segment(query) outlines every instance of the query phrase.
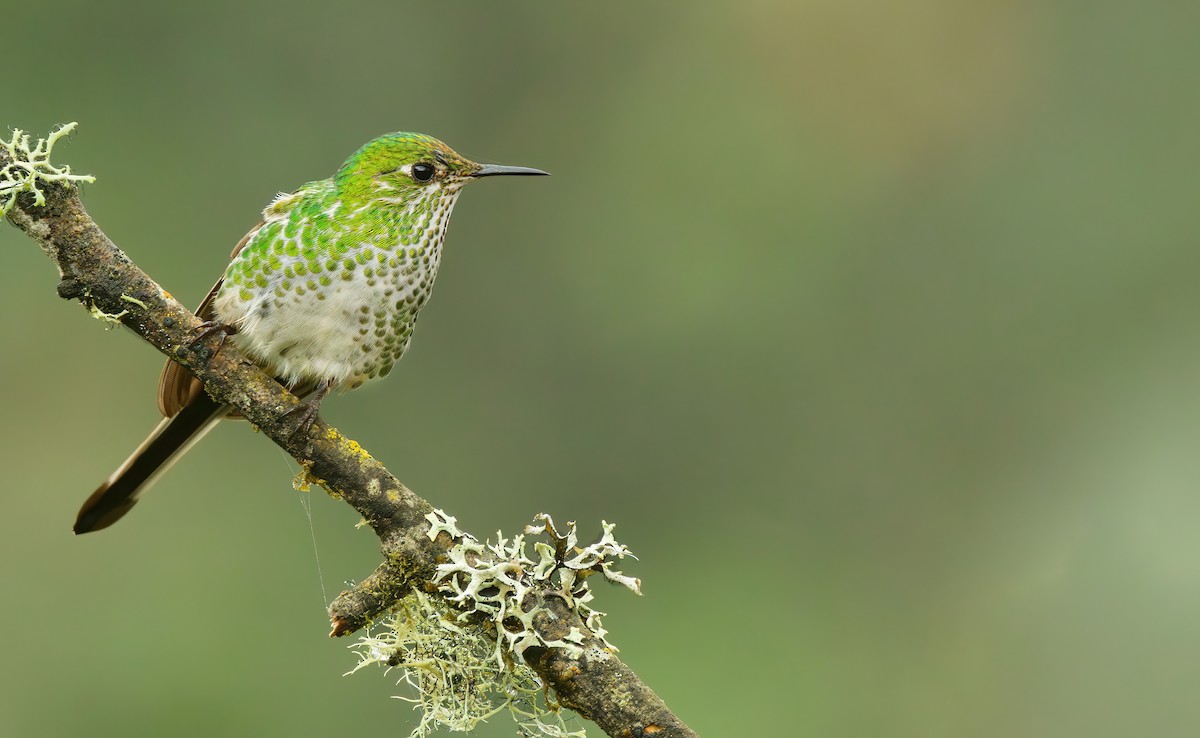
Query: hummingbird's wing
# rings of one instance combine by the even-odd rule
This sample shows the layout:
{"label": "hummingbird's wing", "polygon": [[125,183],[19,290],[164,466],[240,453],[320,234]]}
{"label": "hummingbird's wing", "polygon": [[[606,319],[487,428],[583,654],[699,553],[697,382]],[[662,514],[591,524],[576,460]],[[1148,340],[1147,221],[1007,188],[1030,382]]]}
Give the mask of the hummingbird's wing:
{"label": "hummingbird's wing", "polygon": [[[203,394],[202,384],[189,371],[171,359],[167,359],[160,376],[158,387],[158,408],[165,417],[174,417],[184,407],[191,403],[198,393]],[[206,321],[214,319],[212,304],[224,280],[219,279],[206,296],[196,311],[197,316]],[[236,258],[266,222],[261,221],[246,233],[233,249],[230,259]]]}
{"label": "hummingbird's wing", "polygon": [[[167,418],[172,418],[204,392],[201,382],[184,367],[169,358],[165,363],[159,379],[157,400],[160,412]],[[219,279],[196,310],[197,316],[206,321],[214,319],[212,304],[224,280]],[[261,228],[265,225],[265,221],[262,221],[249,230],[237,244],[231,254],[230,259],[236,258]],[[318,387],[318,382],[306,381],[290,388],[293,394],[302,399],[313,393]],[[240,418],[239,413],[230,412],[224,416],[230,418]]]}

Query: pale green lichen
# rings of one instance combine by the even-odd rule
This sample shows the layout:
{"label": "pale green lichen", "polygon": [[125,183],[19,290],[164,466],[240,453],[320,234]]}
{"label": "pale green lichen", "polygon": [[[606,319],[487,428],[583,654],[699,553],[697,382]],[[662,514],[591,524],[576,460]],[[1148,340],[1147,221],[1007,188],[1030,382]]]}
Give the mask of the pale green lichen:
{"label": "pale green lichen", "polygon": [[150,310],[146,303],[138,299],[123,293],[119,296],[121,300],[133,304],[137,305],[144,310]]}
{"label": "pale green lichen", "polygon": [[41,138],[31,148],[29,135],[18,129],[13,129],[11,139],[7,141],[0,140],[0,144],[7,152],[9,160],[0,170],[0,217],[4,216],[22,192],[32,192],[36,206],[45,205],[45,198],[38,182],[94,182],[94,176],[72,174],[70,165],[54,166],[49,160],[54,144],[61,138],[69,134],[77,124],[73,122],[58,127],[45,138]]}
{"label": "pale green lichen", "polygon": [[[510,540],[498,533],[496,543],[482,543],[457,528],[454,518],[438,510],[426,516],[431,524],[430,539],[444,531],[456,540],[434,577],[442,598],[432,598],[415,590],[385,617],[375,635],[369,634],[354,645],[361,662],[354,671],[374,662],[403,670],[402,680],[417,689],[417,697],[410,699],[424,713],[411,738],[428,735],[438,724],[452,731],[465,731],[507,709],[522,735],[584,736],[582,728],[569,731],[557,705],[546,700],[545,685],[521,656],[532,646],[559,648],[578,656],[584,653],[585,634],[574,627],[561,639],[547,640],[537,632],[532,621],[543,610],[533,605],[541,594],[552,593],[564,599],[579,615],[602,646],[589,649],[589,658],[607,659],[607,650],[617,650],[607,643],[601,621],[604,614],[590,607],[593,595],[584,579],[597,573],[640,594],[640,582],[615,570],[614,561],[632,554],[612,537],[613,526],[603,522],[604,533],[596,543],[579,547],[574,522],[561,534],[548,515],[539,515],[536,523]],[[545,534],[550,542],[534,542],[534,557],[528,556],[525,535]]]}
{"label": "pale green lichen", "polygon": [[490,718],[507,710],[523,735],[583,738],[583,729],[570,730],[561,712],[539,706],[543,687],[536,674],[524,662],[510,661],[499,665],[492,657],[494,638],[486,635],[486,625],[456,622],[458,613],[439,600],[416,591],[403,599],[382,623],[377,635],[364,637],[355,645],[360,661],[351,673],[371,664],[384,664],[388,670],[401,669],[400,682],[410,685],[416,696],[396,696],[413,704],[423,715],[410,737],[428,736],[439,726],[455,731],[469,731]]}
{"label": "pale green lichen", "polygon": [[453,539],[458,539],[464,535],[456,526],[456,518],[445,513],[439,509],[435,511],[424,516],[431,524],[431,527],[427,534],[431,541],[436,540],[439,533],[444,531]]}
{"label": "pale green lichen", "polygon": [[92,317],[106,324],[105,329],[107,330],[113,327],[122,325],[120,319],[129,313],[127,309],[117,313],[108,313],[98,307],[91,299],[90,291],[85,290],[82,303]]}

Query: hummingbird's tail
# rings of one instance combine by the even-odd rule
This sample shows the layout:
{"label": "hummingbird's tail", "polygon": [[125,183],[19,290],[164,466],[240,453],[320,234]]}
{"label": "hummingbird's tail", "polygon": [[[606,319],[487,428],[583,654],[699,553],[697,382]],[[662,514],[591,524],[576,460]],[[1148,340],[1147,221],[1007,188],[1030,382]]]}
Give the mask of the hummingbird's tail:
{"label": "hummingbird's tail", "polygon": [[74,526],[74,533],[80,534],[99,530],[110,526],[131,510],[138,499],[170,466],[197,442],[222,418],[229,413],[229,408],[214,401],[202,390],[174,416],[163,420],[151,434],[139,447],[82,505]]}

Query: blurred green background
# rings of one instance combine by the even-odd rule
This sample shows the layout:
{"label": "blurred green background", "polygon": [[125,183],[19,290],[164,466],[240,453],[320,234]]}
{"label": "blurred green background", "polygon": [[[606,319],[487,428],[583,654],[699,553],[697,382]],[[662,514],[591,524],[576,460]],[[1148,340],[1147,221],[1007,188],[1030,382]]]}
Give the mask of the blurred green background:
{"label": "blurred green background", "polygon": [[[1200,732],[1200,338],[1197,333],[1200,5],[1164,2],[991,1],[658,3],[146,2],[5,2],[0,124],[44,133],[53,123],[80,121],[58,158],[99,178],[83,192],[88,209],[112,238],[172,293],[195,305],[222,271],[230,249],[276,192],[328,175],[363,141],[390,130],[427,131],[477,159],[548,168],[552,179],[491,181],[470,188],[457,208],[437,289],[409,354],[388,381],[326,403],[323,414],[476,534],[516,530],[539,511],[578,521],[586,538],[607,518],[637,554],[646,597],[602,587],[599,604],[622,655],[704,736],[1192,736]],[[54,297],[55,271],[26,237],[0,226],[0,375],[4,380],[5,513],[0,517],[0,736],[406,735],[416,719],[381,671],[341,677],[355,662],[344,642],[326,639],[325,602],[376,565],[377,545],[345,505],[290,489],[294,463],[243,424],[212,434],[118,527],[79,539],[69,532],[78,505],[155,424],[154,385],[161,359],[149,346]],[[479,735],[513,735],[500,717]]]}

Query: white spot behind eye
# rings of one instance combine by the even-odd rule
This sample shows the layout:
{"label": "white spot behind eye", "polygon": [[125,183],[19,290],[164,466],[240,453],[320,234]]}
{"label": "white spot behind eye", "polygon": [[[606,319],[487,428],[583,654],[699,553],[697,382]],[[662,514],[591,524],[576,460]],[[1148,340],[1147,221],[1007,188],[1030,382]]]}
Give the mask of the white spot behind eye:
{"label": "white spot behind eye", "polygon": [[[390,190],[395,188],[389,184],[384,177],[398,173],[407,177],[417,184],[429,186],[435,186],[445,173],[444,169],[425,161],[421,161],[400,166],[393,170],[376,175],[376,189],[383,190]],[[435,172],[434,176],[427,180],[420,180],[413,176],[413,167],[418,164],[423,164],[429,166],[434,166]]]}

